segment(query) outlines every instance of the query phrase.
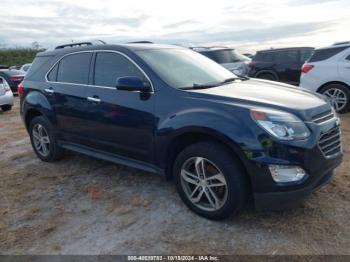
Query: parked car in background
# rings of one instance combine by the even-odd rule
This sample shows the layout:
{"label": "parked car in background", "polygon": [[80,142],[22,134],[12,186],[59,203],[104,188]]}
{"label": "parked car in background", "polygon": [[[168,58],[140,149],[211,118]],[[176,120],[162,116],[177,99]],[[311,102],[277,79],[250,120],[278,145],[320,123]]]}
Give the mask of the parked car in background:
{"label": "parked car in background", "polygon": [[0,76],[4,78],[6,78],[5,79],[9,85],[13,93],[16,94],[17,92],[17,88],[20,82],[21,83],[23,80],[25,75],[23,71],[12,69],[0,69]]}
{"label": "parked car in background", "polygon": [[29,134],[34,152],[43,161],[55,161],[62,157],[65,149],[71,150],[106,160],[161,174],[174,181],[180,196],[186,205],[197,214],[212,219],[222,219],[240,210],[248,199],[254,199],[257,209],[281,209],[292,206],[329,181],[334,174],[334,170],[342,161],[341,139],[339,119],[325,98],[302,89],[284,84],[237,76],[206,57],[186,48],[165,45],[143,44],[74,46],[70,44],[55,50],[37,54],[33,64],[34,70],[29,71],[25,79],[19,86],[20,110],[23,121]]}
{"label": "parked car in background", "polygon": [[249,65],[249,71],[248,75],[252,77],[270,80],[275,81],[283,82],[294,85],[299,85],[300,78],[301,72],[301,67],[304,63],[311,55],[314,49],[315,48],[309,47],[294,47],[292,48],[287,48],[273,49],[258,51]]}
{"label": "parked car in background", "polygon": [[26,73],[27,73],[27,72],[31,66],[31,63],[27,63],[27,64],[22,65],[20,69],[20,71],[22,71]]}
{"label": "parked car in background", "polygon": [[254,54],[248,53],[243,53],[243,55],[249,58],[253,59],[254,58]]}
{"label": "parked car in background", "polygon": [[301,78],[300,82],[300,86],[306,89],[326,95],[329,99],[335,110],[341,113],[349,111],[350,107],[350,42],[341,42],[328,47],[316,49],[315,51],[308,61],[303,65]]}
{"label": "parked car in background", "polygon": [[13,94],[10,87],[7,82],[3,77],[0,77],[0,106],[3,111],[7,111],[11,110],[12,106],[13,106],[14,100]]}
{"label": "parked car in background", "polygon": [[248,65],[251,61],[251,59],[241,54],[233,48],[223,47],[191,47],[191,49],[211,59],[237,75],[243,76],[247,75],[248,71]]}

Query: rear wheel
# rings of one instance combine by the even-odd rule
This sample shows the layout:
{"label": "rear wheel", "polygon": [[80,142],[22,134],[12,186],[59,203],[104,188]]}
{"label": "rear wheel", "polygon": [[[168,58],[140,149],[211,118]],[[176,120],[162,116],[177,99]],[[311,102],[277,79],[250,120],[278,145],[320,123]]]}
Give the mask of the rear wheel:
{"label": "rear wheel", "polygon": [[47,162],[54,161],[60,159],[63,155],[63,149],[59,147],[57,141],[53,128],[51,124],[45,117],[41,116],[37,116],[31,120],[29,127],[29,132],[32,146],[37,156],[42,160]]}
{"label": "rear wheel", "polygon": [[340,84],[331,84],[326,86],[321,89],[320,93],[326,96],[336,111],[340,113],[345,113],[349,110],[350,104],[350,92],[349,88],[344,85]]}
{"label": "rear wheel", "polygon": [[244,174],[237,159],[224,147],[219,144],[210,142],[201,142],[192,145],[183,150],[176,159],[173,170],[177,189],[180,196],[184,202],[191,210],[204,217],[214,220],[223,219],[240,210],[244,203],[246,198],[246,186]]}
{"label": "rear wheel", "polygon": [[2,108],[1,109],[4,111],[10,111],[12,109],[12,105],[4,105],[0,107]]}
{"label": "rear wheel", "polygon": [[257,78],[268,80],[274,81],[278,80],[274,77],[275,76],[269,73],[264,73],[259,75],[258,76]]}

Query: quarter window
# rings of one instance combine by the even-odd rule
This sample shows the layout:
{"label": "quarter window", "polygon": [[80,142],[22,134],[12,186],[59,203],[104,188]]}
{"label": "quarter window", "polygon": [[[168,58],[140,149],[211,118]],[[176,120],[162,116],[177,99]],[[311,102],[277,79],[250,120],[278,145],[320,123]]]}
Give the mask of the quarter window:
{"label": "quarter window", "polygon": [[50,72],[47,77],[47,78],[49,81],[53,81],[56,82],[57,80],[58,64],[55,65],[55,66]]}
{"label": "quarter window", "polygon": [[122,55],[116,53],[108,52],[100,52],[96,54],[94,81],[94,84],[100,86],[115,87],[117,78],[121,77],[130,76],[138,77],[146,81],[144,76],[136,66],[128,59]]}
{"label": "quarter window", "polygon": [[346,58],[346,60],[350,60],[350,56],[349,54]]}
{"label": "quarter window", "polygon": [[88,82],[89,70],[92,53],[79,53],[75,54],[69,55],[65,57],[59,62],[57,78],[57,82],[75,83],[80,84],[87,84]]}

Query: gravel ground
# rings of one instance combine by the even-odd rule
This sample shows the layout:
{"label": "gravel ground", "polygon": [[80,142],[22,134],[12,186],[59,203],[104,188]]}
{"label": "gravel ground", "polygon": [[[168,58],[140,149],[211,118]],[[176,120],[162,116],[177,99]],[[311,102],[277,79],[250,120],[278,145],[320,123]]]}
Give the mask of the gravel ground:
{"label": "gravel ground", "polygon": [[19,116],[18,99],[11,112],[0,112],[0,254],[201,254],[205,253],[218,254],[350,254],[350,163],[349,159],[350,115],[342,116],[342,126],[345,160],[331,183],[309,196],[299,208],[281,213],[246,210],[236,217],[220,222],[213,222],[202,218],[190,212],[180,200],[173,185],[160,176],[125,167],[73,153],[68,153],[64,159],[55,163],[45,163],[38,160],[32,151],[28,137]]}

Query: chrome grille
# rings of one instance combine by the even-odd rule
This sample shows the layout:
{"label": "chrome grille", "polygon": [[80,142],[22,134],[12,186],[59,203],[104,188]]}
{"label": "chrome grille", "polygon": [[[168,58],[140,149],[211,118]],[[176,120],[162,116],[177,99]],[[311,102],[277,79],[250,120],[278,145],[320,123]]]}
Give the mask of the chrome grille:
{"label": "chrome grille", "polygon": [[312,121],[317,124],[320,124],[329,120],[335,117],[335,116],[332,110],[329,110],[327,111],[317,115],[313,116]]}
{"label": "chrome grille", "polygon": [[325,157],[329,158],[333,156],[338,155],[341,151],[341,134],[339,126],[334,128],[328,131],[321,134],[318,144],[321,151]]}

